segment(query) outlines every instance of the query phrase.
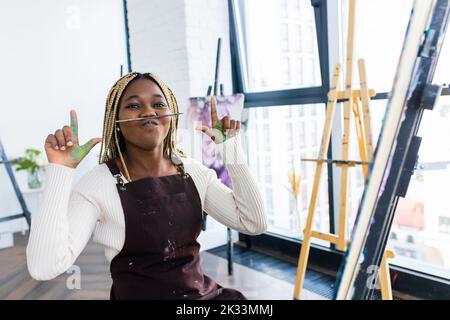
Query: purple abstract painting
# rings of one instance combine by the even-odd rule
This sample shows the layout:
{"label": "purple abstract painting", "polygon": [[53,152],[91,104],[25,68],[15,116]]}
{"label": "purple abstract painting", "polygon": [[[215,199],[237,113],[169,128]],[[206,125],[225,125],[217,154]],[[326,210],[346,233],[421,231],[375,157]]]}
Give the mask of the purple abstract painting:
{"label": "purple abstract painting", "polygon": [[[231,188],[231,180],[228,174],[225,166],[221,158],[215,143],[205,133],[202,138],[202,161],[204,165],[211,169],[215,170],[219,179],[227,186]],[[210,127],[211,127],[210,98],[208,97],[193,97],[189,99],[189,104],[186,116],[186,123],[190,126],[201,123]],[[232,119],[240,121],[244,102],[244,94],[234,94],[236,95],[224,96],[216,96],[216,106],[218,118],[220,121],[224,116],[228,116]]]}

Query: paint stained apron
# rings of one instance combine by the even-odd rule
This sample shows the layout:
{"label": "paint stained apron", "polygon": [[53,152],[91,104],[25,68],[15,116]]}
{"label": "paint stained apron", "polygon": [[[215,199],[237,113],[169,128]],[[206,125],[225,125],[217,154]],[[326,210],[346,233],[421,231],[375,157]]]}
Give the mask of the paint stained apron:
{"label": "paint stained apron", "polygon": [[117,187],[124,213],[125,225],[125,242],[123,248],[111,261],[110,269],[113,282],[110,294],[110,300],[129,299],[166,299],[175,300],[179,299],[222,300],[246,300],[245,296],[239,291],[229,288],[224,288],[203,273],[200,265],[199,244],[196,240],[201,231],[202,223],[202,210],[200,198],[191,176],[185,172],[181,160],[179,168],[180,174],[158,177],[147,177],[125,184],[120,175],[120,171],[115,162],[111,160],[106,163],[117,182]]}

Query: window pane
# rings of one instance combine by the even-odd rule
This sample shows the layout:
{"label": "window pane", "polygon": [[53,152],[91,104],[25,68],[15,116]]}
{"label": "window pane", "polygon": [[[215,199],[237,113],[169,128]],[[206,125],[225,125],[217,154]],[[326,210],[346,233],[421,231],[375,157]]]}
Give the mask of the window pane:
{"label": "window pane", "polygon": [[[406,198],[400,198],[391,231],[388,246],[396,252],[397,257],[389,262],[399,265],[448,278],[450,278],[450,229],[449,225],[450,217],[450,206],[447,200],[448,194],[448,187],[450,179],[450,144],[441,138],[450,136],[450,96],[442,96],[437,107],[432,111],[425,111],[419,132],[419,136],[424,137],[419,154],[419,162],[424,164],[423,169],[419,168],[412,177]],[[353,226],[355,215],[357,211],[363,187],[360,170],[352,170],[350,176],[350,207],[349,232]],[[374,144],[376,144],[380,130],[387,100],[373,100],[371,104],[372,108],[372,123]],[[359,159],[357,152],[357,145],[353,144],[351,148],[353,157]],[[442,65],[439,64],[436,75],[438,75]],[[437,84],[444,81],[436,81]]]}
{"label": "window pane", "polygon": [[441,51],[440,56],[433,81],[434,83],[442,85],[443,84],[450,85],[450,58],[449,60],[450,54],[450,39],[449,32],[447,32],[444,39],[443,46]]}
{"label": "window pane", "polygon": [[[378,92],[389,92],[392,88],[393,81],[403,42],[412,6],[412,0],[379,0],[375,1],[357,1],[356,9],[355,50],[354,84],[359,83],[356,61],[361,58],[366,59],[366,64],[368,83],[369,87],[374,89]],[[346,43],[348,1],[343,1],[343,20],[344,25],[342,37],[344,43],[342,47],[342,51],[345,55]]]}
{"label": "window pane", "polygon": [[[315,163],[302,161],[299,159],[306,158],[317,158],[325,117],[325,109],[323,104],[316,105],[302,105],[267,107],[262,108],[268,112],[268,119],[262,119],[255,116],[260,108],[251,108],[249,114],[249,120],[247,132],[248,137],[250,168],[257,178],[259,184],[264,193],[269,219],[268,231],[297,239],[303,236],[303,231],[306,221],[309,202],[311,195],[315,169]],[[315,230],[323,232],[329,232],[329,221],[327,172],[326,167],[322,174],[322,179],[314,226]],[[289,172],[295,168],[296,175],[301,177],[299,186],[294,185],[297,192],[297,201],[291,198]],[[329,247],[328,243],[315,239],[312,241]],[[294,210],[297,204],[298,214]],[[310,111],[315,108],[315,112]]]}
{"label": "window pane", "polygon": [[246,87],[246,92],[260,92],[316,86],[321,86],[320,69],[314,14],[314,10],[309,0],[291,0],[287,1],[273,0],[236,0],[239,15],[238,19],[239,23],[238,33],[244,47],[242,55],[245,61]]}
{"label": "window pane", "polygon": [[[425,111],[418,135],[423,138],[419,154],[419,163],[423,164],[423,168],[419,168],[412,177],[406,197],[400,198],[391,231],[388,247],[394,249],[397,258],[390,260],[390,263],[399,265],[443,277],[450,278],[450,231],[449,223],[450,219],[450,204],[447,200],[450,177],[450,144],[441,138],[450,136],[450,96],[442,96],[434,111]],[[349,236],[354,223],[363,189],[363,179],[361,167],[349,169],[349,189],[348,228]],[[374,146],[377,142],[386,105],[388,100],[373,100],[371,104],[372,108],[372,127]],[[351,136],[351,159],[360,160],[356,139],[352,129]]]}
{"label": "window pane", "polygon": [[448,200],[450,175],[450,143],[442,137],[450,137],[450,96],[443,96],[434,111],[425,111],[419,132],[419,136],[423,138],[419,153],[419,168],[412,177],[406,197],[400,198],[391,231],[389,246],[396,252],[397,257],[391,262],[404,266],[450,279],[450,204]]}

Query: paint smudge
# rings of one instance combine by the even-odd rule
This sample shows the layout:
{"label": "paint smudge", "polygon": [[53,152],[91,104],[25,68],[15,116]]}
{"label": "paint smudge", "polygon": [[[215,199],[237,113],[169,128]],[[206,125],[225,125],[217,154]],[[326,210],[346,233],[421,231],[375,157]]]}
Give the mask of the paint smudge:
{"label": "paint smudge", "polygon": [[167,260],[175,258],[176,254],[175,250],[176,248],[176,242],[169,239],[167,241],[167,245],[164,249],[164,256],[163,261],[167,261]]}

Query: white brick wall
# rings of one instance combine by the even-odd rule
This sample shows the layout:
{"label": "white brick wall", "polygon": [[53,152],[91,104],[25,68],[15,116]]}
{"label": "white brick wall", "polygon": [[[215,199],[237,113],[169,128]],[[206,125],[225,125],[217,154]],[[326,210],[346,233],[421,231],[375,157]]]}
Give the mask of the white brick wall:
{"label": "white brick wall", "polygon": [[[231,67],[230,60],[228,7],[227,0],[127,0],[131,59],[133,71],[155,73],[168,84],[174,92],[179,102],[181,112],[186,112],[188,97],[205,95],[209,84],[213,85],[214,81],[215,63],[218,37],[222,38],[221,60],[219,74],[219,83],[224,83],[224,94],[231,94]],[[207,232],[202,232],[199,239],[203,251],[226,243],[226,228],[208,216]],[[236,232],[233,238],[237,238]],[[179,120],[183,123],[183,118]]]}
{"label": "white brick wall", "polygon": [[213,85],[217,40],[218,36],[222,38],[221,61],[219,75],[219,81],[224,84],[225,93],[231,93],[231,74],[229,40],[228,9],[227,0],[127,0],[129,26],[130,48],[133,71],[152,72],[157,74],[174,90],[183,112],[186,107],[187,97],[205,95],[208,85]]}
{"label": "white brick wall", "polygon": [[189,96],[189,79],[187,55],[184,1],[180,0],[167,0],[163,1],[159,0],[128,0],[127,2],[131,58],[133,71],[146,72],[151,72],[156,74],[162,78],[171,88],[175,93],[180,102],[186,100]]}
{"label": "white brick wall", "polygon": [[187,41],[190,82],[190,94],[193,96],[200,96],[205,95],[208,85],[213,85],[215,69],[215,63],[217,47],[217,40],[220,36],[222,40],[221,56],[219,74],[219,82],[224,84],[225,95],[231,93],[231,71],[229,39],[229,29],[228,6],[226,0],[185,0],[186,12],[186,33]]}

